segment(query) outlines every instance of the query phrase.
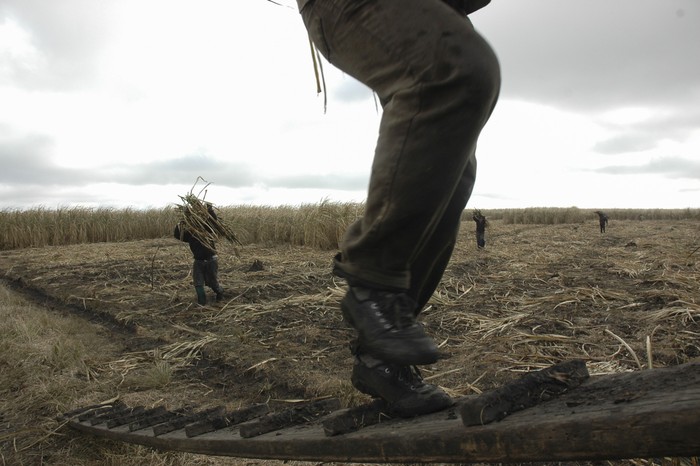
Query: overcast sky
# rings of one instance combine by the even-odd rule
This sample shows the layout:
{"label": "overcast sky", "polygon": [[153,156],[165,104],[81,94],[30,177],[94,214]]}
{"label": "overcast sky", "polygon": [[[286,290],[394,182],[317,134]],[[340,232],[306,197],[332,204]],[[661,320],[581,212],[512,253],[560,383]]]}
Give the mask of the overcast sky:
{"label": "overcast sky", "polygon": [[[363,202],[381,113],[370,90],[324,62],[328,104],[317,93],[307,36],[293,0],[279,0],[280,6],[265,0],[0,0],[0,209],[43,207],[161,207],[178,202],[200,176],[211,183],[204,195],[200,181],[193,191],[218,205],[295,205],[322,201]],[[493,0],[490,6],[472,15],[473,22],[499,55],[503,78],[501,99],[479,142],[477,184],[469,206],[476,208],[563,207],[598,208],[700,208],[700,2],[696,0]]]}

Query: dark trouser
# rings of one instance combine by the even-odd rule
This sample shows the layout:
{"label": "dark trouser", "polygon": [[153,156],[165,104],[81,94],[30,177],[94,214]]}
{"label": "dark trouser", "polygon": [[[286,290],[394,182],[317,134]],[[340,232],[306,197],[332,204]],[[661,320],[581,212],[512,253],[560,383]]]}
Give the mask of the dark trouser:
{"label": "dark trouser", "polygon": [[474,29],[469,21],[439,0],[314,0],[300,11],[314,44],[333,65],[367,85],[377,94],[383,108],[364,216],[348,228],[341,245],[341,258],[336,261],[336,272],[350,281],[384,289],[405,290],[422,308],[436,288],[451,256],[457,237],[461,216],[472,191],[476,173],[475,151],[478,137],[497,100],[500,84],[500,72],[498,62],[491,48]]}
{"label": "dark trouser", "polygon": [[207,286],[217,293],[222,291],[218,281],[218,261],[217,256],[213,256],[210,260],[196,260],[193,262],[192,275],[195,288],[200,287]]}
{"label": "dark trouser", "polygon": [[476,239],[478,248],[483,248],[485,245],[485,232],[477,231],[476,234]]}

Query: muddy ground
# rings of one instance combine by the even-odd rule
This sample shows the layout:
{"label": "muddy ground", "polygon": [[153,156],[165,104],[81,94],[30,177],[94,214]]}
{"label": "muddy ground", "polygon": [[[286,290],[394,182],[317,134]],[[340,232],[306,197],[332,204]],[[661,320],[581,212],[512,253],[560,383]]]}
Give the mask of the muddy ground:
{"label": "muddy ground", "polygon": [[[260,402],[284,404],[333,394],[347,406],[368,400],[348,383],[352,360],[347,346],[352,334],[342,321],[338,306],[346,284],[329,273],[334,252],[286,246],[248,245],[236,249],[224,243],[219,247],[220,280],[227,292],[225,301],[197,306],[191,282],[191,256],[186,244],[168,237],[154,240],[39,248],[0,252],[0,276],[14,288],[59,312],[70,312],[98,325],[122,347],[123,379],[110,393],[134,404],[165,404],[175,408],[188,401],[203,407],[224,404],[234,407]],[[696,222],[612,221],[605,234],[599,233],[597,221],[579,225],[508,225],[491,221],[485,250],[476,249],[472,222],[464,223],[461,238],[441,284],[420,319],[449,358],[421,369],[424,376],[456,396],[484,392],[525,372],[571,358],[585,359],[591,375],[681,364],[700,358],[700,225]],[[164,362],[188,382],[187,389],[162,387],[155,389],[139,381],[156,362]],[[74,401],[84,405],[101,401],[102,393]],[[250,267],[258,260],[261,270]]]}

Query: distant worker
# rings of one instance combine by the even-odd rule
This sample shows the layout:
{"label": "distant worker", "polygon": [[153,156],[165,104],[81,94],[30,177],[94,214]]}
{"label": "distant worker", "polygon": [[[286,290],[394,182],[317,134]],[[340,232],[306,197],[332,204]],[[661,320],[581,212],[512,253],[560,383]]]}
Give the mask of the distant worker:
{"label": "distant worker", "polygon": [[476,235],[477,247],[480,249],[484,248],[485,244],[485,230],[488,224],[486,217],[478,209],[473,212],[473,219],[476,223]]}
{"label": "distant worker", "polygon": [[[193,227],[188,227],[187,222],[182,220],[175,226],[174,233],[175,238],[188,243],[194,258],[192,270],[192,277],[198,304],[203,305],[207,305],[207,299],[205,291],[205,285],[211,288],[216,294],[216,301],[221,301],[224,297],[224,292],[218,281],[218,258],[213,239],[214,235],[214,231],[212,227],[205,224],[200,227],[207,228],[207,232],[195,232]],[[211,204],[207,202],[207,212],[209,217],[206,221],[219,220]]]}
{"label": "distant worker", "polygon": [[601,233],[605,233],[607,224],[608,222],[608,217],[604,212],[600,211],[595,211],[599,218],[600,232]]}

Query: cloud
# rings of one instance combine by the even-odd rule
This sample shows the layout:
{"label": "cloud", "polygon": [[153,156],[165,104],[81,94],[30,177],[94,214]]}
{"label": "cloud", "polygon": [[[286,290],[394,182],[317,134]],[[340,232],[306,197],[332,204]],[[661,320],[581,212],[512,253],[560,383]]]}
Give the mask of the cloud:
{"label": "cloud", "polygon": [[72,186],[77,187],[103,183],[108,183],[131,186],[160,185],[193,185],[198,177],[211,181],[217,186],[231,188],[242,188],[262,185],[274,188],[305,189],[327,189],[352,191],[365,190],[369,179],[364,174],[321,174],[282,176],[271,176],[265,173],[254,173],[251,167],[243,163],[225,161],[204,155],[191,155],[173,159],[160,160],[138,164],[112,164],[96,168],[69,168],[58,166],[47,154],[52,143],[48,138],[40,136],[30,136],[23,139],[0,144],[0,157],[3,161],[4,168],[0,173],[0,184],[8,186]]}
{"label": "cloud", "polygon": [[638,131],[627,132],[596,143],[592,148],[593,151],[603,154],[614,154],[646,151],[655,148],[657,144],[657,139],[650,134]]}
{"label": "cloud", "polygon": [[330,174],[326,175],[302,175],[296,176],[271,178],[265,179],[265,184],[271,187],[281,187],[293,189],[297,188],[302,189],[308,188],[313,189],[329,189],[345,191],[360,191],[366,189],[369,181],[368,177],[360,174]]}
{"label": "cloud", "polygon": [[675,179],[691,179],[700,180],[700,161],[696,160],[691,160],[686,158],[669,156],[654,159],[645,164],[632,166],[626,165],[612,165],[593,170],[592,171],[597,173],[615,175],[627,175],[648,174],[661,175],[668,178]]}
{"label": "cloud", "polygon": [[95,181],[119,183],[134,185],[161,184],[193,184],[199,175],[206,180],[216,180],[216,184],[221,186],[236,187],[252,186],[256,179],[249,167],[238,163],[231,163],[200,155],[192,155],[178,158],[131,165],[111,165],[100,170],[99,176]]}
{"label": "cloud", "polygon": [[[605,122],[606,117],[599,118],[599,124],[613,133],[611,137],[596,143],[590,150],[602,154],[617,154],[649,151],[658,147],[662,140],[672,140],[683,142],[691,138],[700,126],[700,113],[697,109],[681,112],[675,112],[661,109],[645,108],[633,109],[620,109],[620,112],[615,112],[619,119],[621,113],[626,114],[626,118],[639,119],[630,123]],[[606,118],[615,118],[613,115]]]}
{"label": "cloud", "polygon": [[0,144],[0,158],[3,162],[3,168],[0,172],[0,184],[11,186],[27,185],[34,186],[84,186],[97,183],[113,183],[136,186],[152,184],[193,184],[199,175],[205,179],[216,180],[218,185],[232,187],[252,186],[257,180],[248,167],[240,164],[233,164],[204,156],[194,155],[174,159],[135,164],[113,164],[97,168],[68,168],[57,165],[47,154],[50,142],[46,137],[31,136],[20,140]]}
{"label": "cloud", "polygon": [[574,109],[589,111],[632,104],[667,105],[669,101],[679,108],[691,108],[700,93],[700,62],[696,57],[700,40],[700,5],[692,0],[620,0],[609,2],[531,0],[527,2],[511,1],[493,2],[475,16],[475,25],[493,45],[502,62],[504,83],[503,92],[505,97],[522,98]]}
{"label": "cloud", "polygon": [[82,184],[87,180],[86,173],[57,165],[49,156],[52,145],[52,140],[46,136],[40,135],[30,135],[24,137],[6,140],[0,143],[0,160],[2,160],[2,170],[0,170],[0,183],[13,186],[25,185],[36,186],[50,186],[74,184]]}
{"label": "cloud", "polygon": [[0,18],[6,27],[18,28],[22,31],[14,37],[22,40],[23,54],[5,57],[6,74],[16,86],[27,89],[64,90],[84,88],[94,82],[99,70],[95,65],[101,49],[109,37],[112,6],[111,2],[96,2],[89,0],[63,0],[59,2],[47,2],[40,0],[3,0],[0,4]]}

